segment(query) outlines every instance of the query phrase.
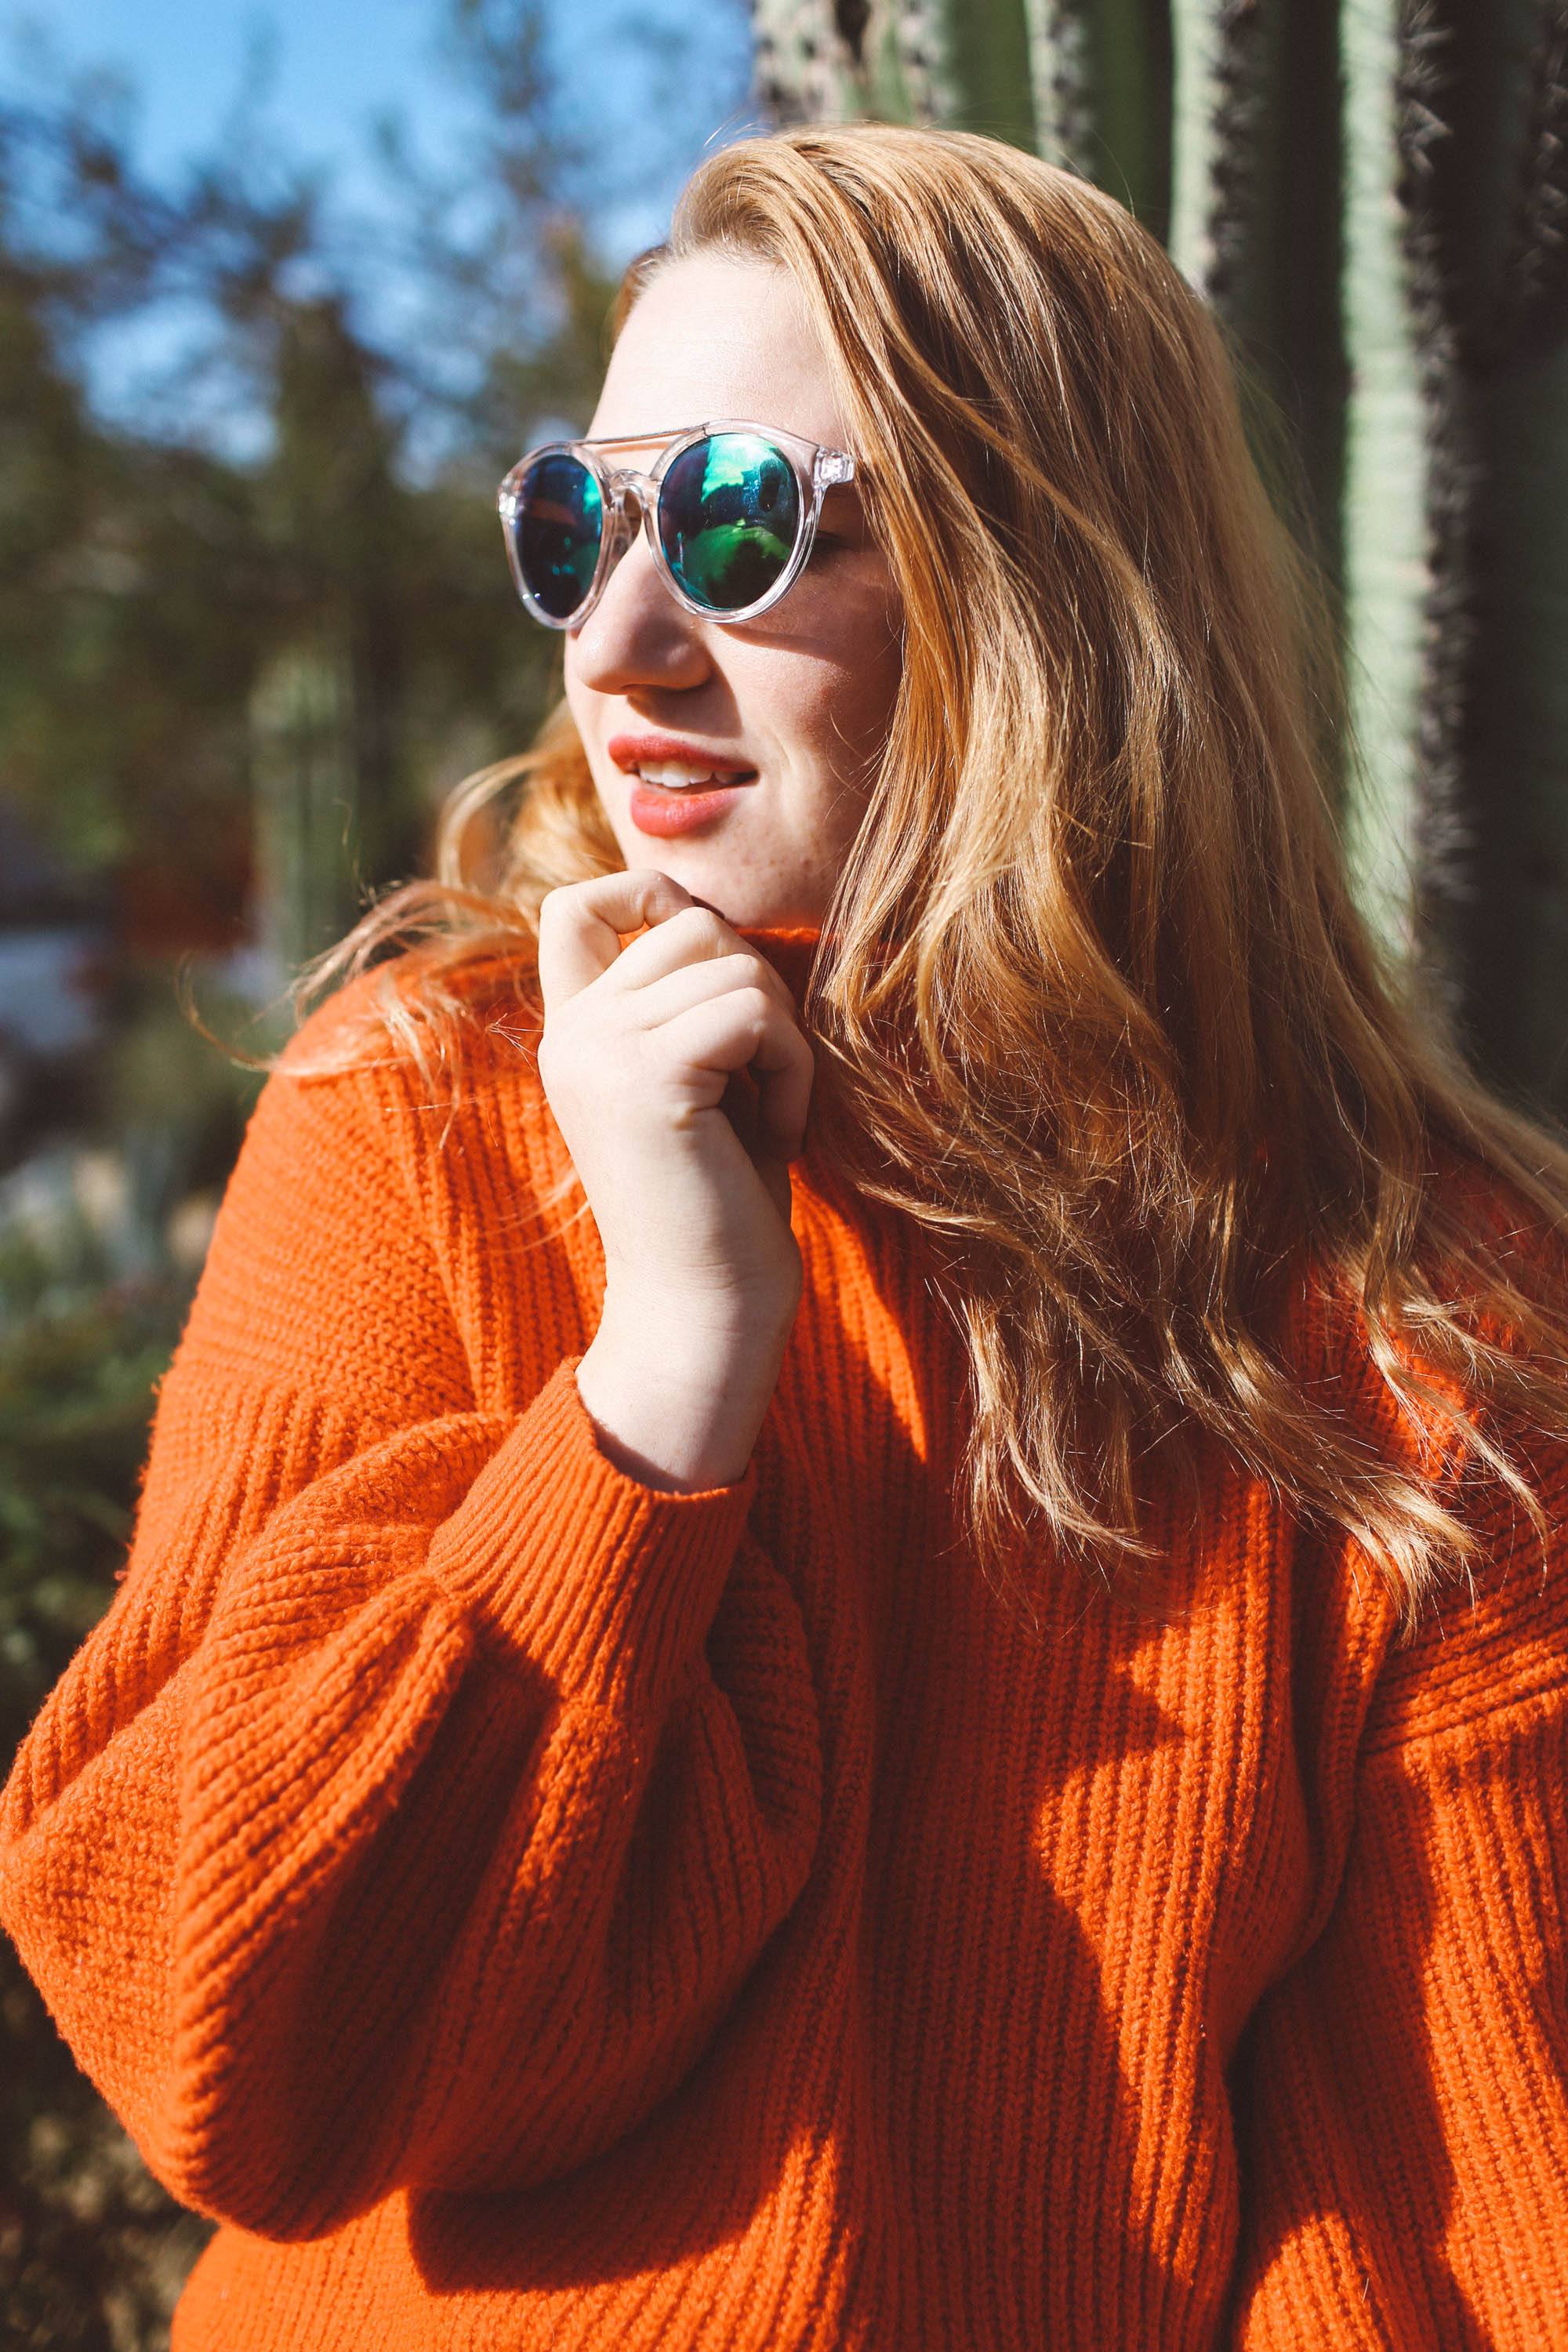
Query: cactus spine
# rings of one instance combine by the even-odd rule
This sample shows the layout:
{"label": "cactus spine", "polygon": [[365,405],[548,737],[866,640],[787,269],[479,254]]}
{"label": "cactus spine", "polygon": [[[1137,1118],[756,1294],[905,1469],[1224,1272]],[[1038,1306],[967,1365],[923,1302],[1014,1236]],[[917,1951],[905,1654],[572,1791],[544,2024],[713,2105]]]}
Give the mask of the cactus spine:
{"label": "cactus spine", "polygon": [[[952,123],[1011,140],[1089,176],[1128,203],[1217,312],[1288,425],[1307,499],[1300,521],[1339,590],[1351,701],[1363,756],[1341,779],[1346,850],[1361,900],[1394,959],[1415,958],[1428,987],[1449,1001],[1489,1074],[1568,1113],[1568,7],[1552,0],[754,0],[761,102],[778,119],[873,118]],[[1295,509],[1294,483],[1277,479],[1266,436],[1259,461]],[[795,60],[805,26],[815,26],[812,78]],[[831,51],[832,100],[815,95]]]}
{"label": "cactus spine", "polygon": [[1382,933],[1403,953],[1414,948],[1415,841],[1426,561],[1426,449],[1417,357],[1412,334],[1397,182],[1396,95],[1400,54],[1395,0],[1344,0],[1342,22],[1345,97],[1343,320],[1350,371],[1342,512],[1343,580],[1351,710],[1365,768],[1345,810],[1346,847],[1358,895]]}

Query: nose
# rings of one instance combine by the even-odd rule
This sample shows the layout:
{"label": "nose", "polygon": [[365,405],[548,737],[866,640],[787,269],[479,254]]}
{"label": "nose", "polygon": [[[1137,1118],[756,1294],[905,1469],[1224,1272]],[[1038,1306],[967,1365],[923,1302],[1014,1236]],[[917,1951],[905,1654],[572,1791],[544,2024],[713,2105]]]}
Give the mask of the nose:
{"label": "nose", "polygon": [[595,605],[580,625],[569,633],[574,670],[583,683],[605,694],[623,693],[637,683],[686,685],[702,677],[709,664],[700,622],[686,613],[669,593],[657,568],[643,521],[644,508],[638,491],[627,485],[622,508],[612,527],[611,566]]}

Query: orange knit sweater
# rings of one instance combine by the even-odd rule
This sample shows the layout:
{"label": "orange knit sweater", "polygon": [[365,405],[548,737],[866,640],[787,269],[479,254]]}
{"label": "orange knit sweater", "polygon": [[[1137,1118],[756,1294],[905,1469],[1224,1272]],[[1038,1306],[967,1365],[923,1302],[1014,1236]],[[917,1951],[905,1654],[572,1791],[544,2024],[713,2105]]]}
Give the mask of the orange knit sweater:
{"label": "orange knit sweater", "polygon": [[[1495,1502],[1482,1572],[1401,1645],[1384,1582],[1351,1538],[1306,1534],[1266,1486],[1216,1460],[1195,1519],[1168,1514],[1176,1605],[1142,1610],[1040,1559],[1038,1637],[948,1541],[967,1371],[907,1223],[854,1202],[808,1155],[793,1172],[806,1286],[776,1394],[743,1479],[689,1496],[644,1488],[602,1453],[573,1375],[596,1325],[604,1265],[590,1216],[547,1241],[530,1207],[567,1162],[527,1049],[476,1023],[455,1112],[404,1069],[267,1084],[157,1414],[132,1554],[116,1601],[46,1704],[11,1773],[0,1822],[0,1912],[77,2054],[175,2197],[222,2222],[179,2304],[174,2352],[358,2352],[655,2347],[818,2352],[1539,2352],[1568,2343],[1568,1544],[1554,1535],[1552,1568]],[[1381,1444],[1405,1445],[1380,1379],[1302,1286],[1301,1367]],[[798,990],[816,933],[747,930]],[[1562,1531],[1568,1465],[1541,1440],[1532,1456]],[[347,994],[312,1016],[303,1044],[327,1034]]]}

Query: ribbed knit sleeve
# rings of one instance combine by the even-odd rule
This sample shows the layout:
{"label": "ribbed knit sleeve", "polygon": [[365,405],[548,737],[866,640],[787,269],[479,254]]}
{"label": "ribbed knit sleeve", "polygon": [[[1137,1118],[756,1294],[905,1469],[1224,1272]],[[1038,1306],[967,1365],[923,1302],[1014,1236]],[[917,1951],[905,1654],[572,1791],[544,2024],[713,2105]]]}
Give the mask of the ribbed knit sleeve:
{"label": "ribbed knit sleeve", "polygon": [[631,2130],[693,2065],[806,1878],[821,1819],[820,1740],[805,1637],[788,1582],[749,1531],[756,1465],[734,1486],[686,1496],[646,1488],[603,1454],[575,1385],[576,1354],[551,1356],[548,1254],[539,1251],[541,1353],[522,1410],[476,1410],[458,1336],[396,1150],[405,1109],[395,1079],[380,1073],[334,1080],[270,1079],[251,1122],[188,1326],[161,1393],[131,1559],[117,1599],[46,1704],[17,1758],[0,1805],[0,1914],[75,2053],[177,2199],[263,2237],[319,2236],[400,2186],[482,2191],[538,2183],[580,2164]]}
{"label": "ribbed knit sleeve", "polygon": [[1521,1514],[1499,1503],[1471,1602],[1462,1593],[1384,1664],[1354,1762],[1352,1823],[1338,1895],[1320,1936],[1261,2005],[1238,2061],[1237,2106],[1245,2221],[1232,2337],[1238,2352],[1535,2352],[1568,2339],[1568,1460],[1541,1448],[1534,1471],[1554,1528],[1544,1577],[1538,1538]]}

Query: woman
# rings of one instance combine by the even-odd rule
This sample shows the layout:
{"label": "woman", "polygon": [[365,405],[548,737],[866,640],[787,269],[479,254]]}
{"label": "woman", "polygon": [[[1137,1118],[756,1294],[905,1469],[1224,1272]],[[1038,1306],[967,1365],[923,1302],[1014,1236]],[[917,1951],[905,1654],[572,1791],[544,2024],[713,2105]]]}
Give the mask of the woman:
{"label": "woman", "polygon": [[[502,495],[518,585],[563,637],[564,698],[532,751],[457,796],[434,885],[390,898],[316,976],[346,979],[289,1045],[256,1111],[159,1412],[124,1586],[31,1730],[5,1799],[3,1915],[76,2051],[174,2195],[221,2222],[179,2305],[174,2352],[310,2347],[1137,2347],[1544,2346],[1568,2314],[1563,1759],[1568,1738],[1563,1143],[1495,1103],[1373,950],[1346,893],[1321,780],[1333,707],[1310,582],[1248,460],[1229,361],[1204,309],[1121,207],[1079,181],[983,137],[858,124],[743,141],[703,162],[662,247],[629,272],[590,443],[525,463]],[[496,866],[473,821],[521,782]]]}

